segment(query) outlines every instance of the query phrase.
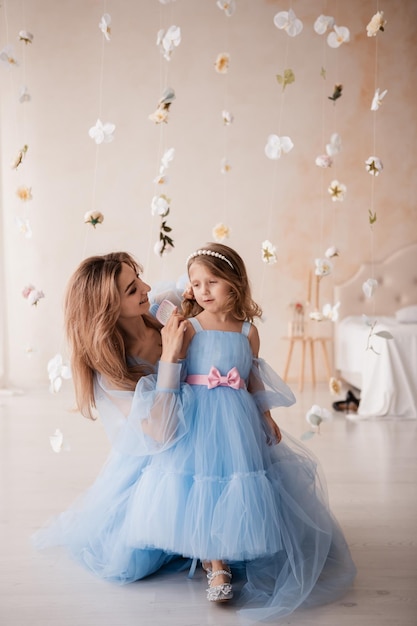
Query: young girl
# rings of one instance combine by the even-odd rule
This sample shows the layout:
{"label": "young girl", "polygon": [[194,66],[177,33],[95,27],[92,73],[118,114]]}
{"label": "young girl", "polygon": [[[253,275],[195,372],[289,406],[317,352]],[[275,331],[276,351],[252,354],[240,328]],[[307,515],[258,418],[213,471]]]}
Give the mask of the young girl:
{"label": "young girl", "polygon": [[315,459],[299,444],[286,435],[282,441],[280,431],[268,409],[278,406],[289,406],[295,400],[291,391],[258,355],[260,339],[252,320],[261,315],[261,310],[252,299],[246,269],[240,256],[232,249],[220,244],[210,243],[191,254],[187,261],[190,283],[183,309],[190,322],[185,335],[189,345],[186,357],[187,381],[193,388],[195,397],[193,428],[179,470],[185,469],[190,461],[194,469],[193,481],[184,501],[185,534],[188,538],[185,554],[199,555],[207,572],[209,600],[226,600],[232,597],[231,578],[234,569],[246,579],[240,600],[245,606],[244,614],[253,619],[277,618],[290,613],[298,606],[334,600],[350,586],[355,574],[355,568],[341,530],[330,512]]}

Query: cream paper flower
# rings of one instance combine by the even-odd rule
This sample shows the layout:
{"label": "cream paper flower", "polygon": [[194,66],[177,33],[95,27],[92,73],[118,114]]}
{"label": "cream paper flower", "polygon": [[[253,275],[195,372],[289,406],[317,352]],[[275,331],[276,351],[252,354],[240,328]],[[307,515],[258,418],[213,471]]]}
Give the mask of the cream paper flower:
{"label": "cream paper flower", "polygon": [[374,156],[372,156],[367,159],[365,163],[368,173],[374,176],[378,176],[383,169],[383,165],[381,161],[378,157]]}
{"label": "cream paper flower", "polygon": [[331,197],[332,201],[337,201],[342,202],[344,199],[348,188],[337,180],[333,180],[328,188],[328,191]]}
{"label": "cream paper flower", "polygon": [[321,277],[327,276],[331,273],[333,269],[333,265],[331,261],[327,258],[316,258],[315,261],[315,275]]}
{"label": "cream paper flower", "polygon": [[227,17],[231,17],[235,12],[236,8],[236,4],[235,0],[217,0],[216,4],[218,8],[224,11]]}
{"label": "cream paper flower", "polygon": [[339,27],[336,25],[334,25],[334,31],[330,32],[327,38],[327,42],[329,46],[333,48],[337,48],[343,44],[350,41],[350,30],[346,27]]}
{"label": "cream paper flower", "polygon": [[386,89],[383,91],[381,93],[379,88],[377,88],[374,95],[371,106],[371,110],[373,111],[377,111],[380,107],[383,99],[387,93],[388,90]]}
{"label": "cream paper flower", "polygon": [[220,242],[229,237],[230,231],[229,227],[223,224],[224,223],[219,223],[213,228],[212,232],[213,238],[214,238],[216,242]]}
{"label": "cream paper flower", "polygon": [[111,30],[110,26],[111,22],[111,17],[109,14],[105,13],[101,18],[101,19],[98,26],[107,41],[110,41]]}
{"label": "cream paper flower", "polygon": [[341,138],[339,134],[337,133],[332,133],[330,140],[328,144],[326,144],[326,152],[329,156],[333,157],[340,153],[341,149]]}
{"label": "cream paper flower", "polygon": [[27,201],[32,200],[33,197],[31,188],[26,186],[19,186],[16,192],[17,196],[23,201]]}
{"label": "cream paper flower", "polygon": [[269,240],[265,240],[262,244],[262,261],[266,264],[273,264],[277,262],[276,249],[276,248]]}
{"label": "cream paper flower", "polygon": [[229,73],[228,72],[230,61],[230,55],[227,53],[219,53],[216,59],[215,65],[215,69],[218,73],[223,74]]}
{"label": "cream paper flower", "polygon": [[102,223],[104,219],[104,215],[99,211],[91,210],[93,211],[88,211],[84,216],[84,223],[89,224],[90,224],[95,228],[97,224],[101,224]]}
{"label": "cream paper flower", "polygon": [[370,37],[376,36],[379,31],[384,31],[387,22],[384,17],[384,11],[378,11],[371,19],[366,28],[367,32],[367,36]]}

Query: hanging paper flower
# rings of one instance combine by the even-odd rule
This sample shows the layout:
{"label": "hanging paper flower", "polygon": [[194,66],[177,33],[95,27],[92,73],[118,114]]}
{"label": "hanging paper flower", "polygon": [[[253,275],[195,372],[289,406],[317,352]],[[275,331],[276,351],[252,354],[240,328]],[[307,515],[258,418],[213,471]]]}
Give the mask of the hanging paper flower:
{"label": "hanging paper flower", "polygon": [[104,220],[104,216],[101,212],[92,210],[94,211],[88,211],[84,216],[84,223],[89,224],[90,224],[95,228],[97,224],[101,224]]}
{"label": "hanging paper flower", "polygon": [[24,85],[23,84],[20,88],[19,97],[19,102],[21,103],[28,102],[31,100],[31,96],[29,92],[27,87]]}
{"label": "hanging paper flower", "polygon": [[215,69],[218,73],[222,74],[226,74],[228,72],[230,60],[230,55],[227,53],[219,53],[216,60],[215,65]]}
{"label": "hanging paper flower", "polygon": [[222,174],[226,174],[230,172],[232,168],[232,167],[229,161],[226,157],[224,157],[221,162],[221,172]]}
{"label": "hanging paper flower", "polygon": [[367,299],[370,299],[373,295],[378,285],[378,281],[377,280],[373,278],[369,278],[363,283],[362,288],[364,294]]}
{"label": "hanging paper flower", "polygon": [[332,322],[336,322],[339,318],[339,314],[340,302],[337,302],[333,307],[330,303],[326,303],[323,307],[322,312],[323,318]]}
{"label": "hanging paper flower", "polygon": [[88,135],[94,140],[96,144],[107,143],[112,142],[114,138],[113,134],[115,130],[115,125],[111,123],[107,123],[103,124],[100,119],[97,119],[96,125],[90,128]]}
{"label": "hanging paper flower", "polygon": [[0,52],[0,61],[10,66],[11,65],[17,66],[18,64],[17,60],[15,59],[13,51],[13,47],[9,45],[6,45]]}
{"label": "hanging paper flower", "polygon": [[232,124],[234,120],[234,117],[232,113],[228,111],[224,110],[222,112],[222,117],[224,125],[228,126]]}
{"label": "hanging paper flower", "polygon": [[101,19],[98,26],[107,41],[110,41],[111,30],[110,26],[111,22],[111,17],[109,14],[105,13],[101,18]]}
{"label": "hanging paper flower", "polygon": [[342,96],[343,86],[342,84],[336,84],[334,87],[334,88],[333,92],[331,96],[328,96],[328,99],[332,100],[334,102]]}
{"label": "hanging paper flower", "polygon": [[294,37],[301,33],[303,29],[303,24],[301,20],[297,18],[293,10],[290,8],[288,12],[284,11],[277,13],[274,17],[274,23],[277,28],[285,30],[289,36]]}
{"label": "hanging paper flower", "polygon": [[161,257],[171,252],[174,247],[172,240],[168,237],[164,236],[164,232],[160,232],[160,239],[155,243],[154,248],[154,252]]}
{"label": "hanging paper flower", "polygon": [[152,197],[151,208],[151,212],[153,216],[160,215],[158,216],[164,217],[168,215],[170,208],[170,199],[164,194],[160,194],[162,195]]}
{"label": "hanging paper flower", "polygon": [[168,169],[170,164],[174,158],[175,154],[175,150],[174,148],[170,148],[166,150],[165,151],[161,160],[160,173]]}
{"label": "hanging paper flower", "polygon": [[276,252],[276,248],[269,240],[265,240],[262,244],[262,261],[267,264],[273,264],[277,262]]}
{"label": "hanging paper flower", "polygon": [[15,218],[15,222],[19,232],[24,235],[26,239],[30,239],[32,236],[32,232],[29,220],[25,218],[23,218],[16,216]]}
{"label": "hanging paper flower", "polygon": [[309,317],[312,321],[316,321],[320,322],[323,321],[323,316],[322,312],[317,310],[318,311],[313,311],[309,313]]}
{"label": "hanging paper flower", "polygon": [[23,201],[33,200],[32,199],[32,192],[30,187],[25,186],[21,186],[17,189],[16,193],[19,198]]}
{"label": "hanging paper flower", "polygon": [[33,41],[33,34],[27,31],[23,30],[19,31],[19,40],[24,42],[25,44],[32,43]]}
{"label": "hanging paper flower", "polygon": [[384,31],[387,22],[384,17],[384,11],[378,11],[372,18],[368,24],[366,28],[368,37],[376,36],[379,31]]}
{"label": "hanging paper flower", "polygon": [[316,20],[314,24],[314,30],[317,34],[321,35],[326,33],[326,31],[331,29],[334,25],[334,18],[330,16],[322,15],[320,15]]}
{"label": "hanging paper flower", "polygon": [[214,238],[216,242],[220,242],[229,237],[230,232],[229,227],[223,224],[224,223],[219,223],[213,228],[212,232],[213,238]]}
{"label": "hanging paper flower", "polygon": [[383,99],[387,93],[387,89],[380,93],[380,92],[379,88],[377,88],[374,95],[371,106],[371,110],[373,111],[377,111],[381,105]]}
{"label": "hanging paper flower", "polygon": [[339,27],[334,24],[334,31],[328,34],[327,41],[328,45],[333,48],[338,48],[342,43],[346,43],[350,41],[350,30],[346,27]]}
{"label": "hanging paper flower", "polygon": [[340,380],[335,378],[336,377],[331,377],[329,381],[329,390],[332,395],[340,395],[342,388],[342,384]]}
{"label": "hanging paper flower", "polygon": [[18,152],[14,160],[12,161],[11,165],[12,169],[17,169],[22,162],[25,156],[28,149],[28,145],[25,144],[22,149]]}
{"label": "hanging paper flower", "polygon": [[280,158],[282,153],[287,153],[293,149],[294,145],[291,139],[287,136],[279,137],[274,134],[268,135],[267,143],[265,147],[265,153],[268,158],[272,160],[276,160]]}
{"label": "hanging paper flower", "polygon": [[331,167],[333,163],[333,159],[329,155],[325,154],[324,155],[320,155],[316,158],[315,163],[318,166],[322,168],[329,168]]}
{"label": "hanging paper flower", "polygon": [[286,86],[293,83],[295,80],[295,75],[292,69],[285,69],[283,75],[276,75],[276,76],[278,83],[282,85],[284,91]]}
{"label": "hanging paper flower", "polygon": [[346,186],[337,180],[333,180],[328,188],[328,191],[331,197],[332,201],[338,201],[340,202],[344,200],[347,190]]}
{"label": "hanging paper flower", "polygon": [[374,176],[378,176],[379,174],[383,169],[383,165],[381,161],[378,157],[374,156],[371,156],[365,161],[367,172]]}
{"label": "hanging paper flower", "polygon": [[171,57],[175,47],[178,47],[181,42],[181,30],[179,26],[172,25],[165,31],[162,29],[159,30],[157,34],[157,44],[160,48],[164,58],[169,61]]}
{"label": "hanging paper flower", "polygon": [[71,379],[71,370],[69,364],[65,363],[64,362],[61,354],[56,354],[53,358],[49,360],[47,366],[48,376],[50,381],[50,385],[49,389],[51,393],[57,393],[60,389],[62,385],[63,379]]}
{"label": "hanging paper flower", "polygon": [[236,5],[235,0],[217,0],[217,7],[225,12],[226,16],[230,17],[231,16],[233,15],[236,9]]}
{"label": "hanging paper flower", "polygon": [[175,98],[175,91],[171,87],[165,88],[165,90],[161,98],[158,103],[157,108],[150,116],[149,114],[149,119],[157,124],[164,123],[168,123],[168,114],[170,107],[172,103]]}
{"label": "hanging paper flower", "polygon": [[339,252],[337,248],[334,246],[332,246],[328,248],[325,253],[325,257],[330,259],[336,256],[339,256]]}
{"label": "hanging paper flower", "polygon": [[49,437],[50,444],[52,449],[55,453],[59,453],[63,450],[67,452],[71,451],[68,443],[64,441],[64,437],[62,432],[60,429],[56,429],[54,434]]}
{"label": "hanging paper flower", "polygon": [[22,294],[24,298],[28,300],[29,304],[32,305],[36,306],[37,305],[39,300],[45,297],[43,291],[39,290],[37,290],[34,286],[30,284],[23,289]]}
{"label": "hanging paper flower", "polygon": [[332,418],[330,411],[317,405],[313,405],[307,413],[306,416],[306,421],[312,426],[314,430],[308,431],[301,436],[301,440],[306,440],[312,438],[316,433],[319,434],[320,432],[320,426],[323,421],[330,421]]}
{"label": "hanging paper flower", "polygon": [[333,266],[331,262],[328,258],[318,258],[316,259],[315,260],[315,275],[321,277],[327,276],[328,275],[332,272],[333,268]]}
{"label": "hanging paper flower", "polygon": [[341,149],[341,138],[339,134],[334,132],[331,136],[330,141],[326,146],[326,153],[331,157],[335,156],[340,153]]}

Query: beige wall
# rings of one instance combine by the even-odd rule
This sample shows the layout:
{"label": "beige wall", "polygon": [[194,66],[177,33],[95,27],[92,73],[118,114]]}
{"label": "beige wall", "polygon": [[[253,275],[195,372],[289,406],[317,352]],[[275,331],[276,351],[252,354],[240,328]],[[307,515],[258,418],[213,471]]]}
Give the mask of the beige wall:
{"label": "beige wall", "polygon": [[[380,260],[401,246],[416,240],[416,47],[417,5],[414,0],[386,0],[381,6],[387,19],[386,31],[368,39],[365,28],[379,4],[369,0],[342,1],[293,0],[292,7],[305,24],[302,34],[292,39],[273,25],[274,14],[290,7],[288,2],[269,0],[237,0],[237,13],[228,19],[211,0],[178,0],[164,6],[156,0],[3,0],[1,8],[0,47],[12,43],[19,67],[1,66],[1,257],[6,283],[2,298],[2,324],[8,339],[2,355],[9,383],[20,386],[47,385],[46,363],[55,353],[66,351],[62,330],[62,296],[68,276],[84,256],[119,249],[131,251],[145,266],[145,277],[152,283],[181,276],[188,253],[212,238],[212,227],[221,220],[232,229],[227,243],[238,250],[246,260],[256,298],[264,308],[266,321],[261,325],[262,353],[279,371],[283,369],[286,345],[281,337],[286,333],[290,302],[305,298],[308,269],[330,244],[340,249],[333,276],[323,279],[322,302],[330,301],[333,284],[348,277],[362,261]],[[151,251],[158,234],[159,219],[151,216],[150,206],[162,151],[170,146],[176,149],[166,193],[172,200],[169,219],[176,248],[162,260]],[[314,21],[322,12],[334,16],[338,25],[350,27],[351,42],[333,50],[313,30]],[[175,24],[182,28],[182,42],[167,63],[155,45],[157,30]],[[174,88],[177,96],[166,125],[156,126],[148,119],[167,84]],[[270,133],[290,136],[296,147],[279,161],[269,161],[264,154],[265,141]],[[342,150],[331,169],[319,169],[314,163],[334,131],[342,137]],[[116,125],[114,143],[96,147],[87,132],[99,116]],[[278,263],[269,267],[261,262],[260,245],[267,238],[277,246]],[[333,204],[326,190],[334,177],[348,186],[345,202]],[[20,292],[30,282],[47,294],[37,307],[30,307]],[[375,180],[365,170],[364,161],[374,153],[382,159],[385,171]],[[231,63],[228,75],[217,75],[213,66],[218,52],[230,52]],[[104,41],[97,24],[105,10],[112,16],[112,41]],[[83,223],[84,213],[96,207],[106,218],[95,230]],[[15,215],[29,217],[34,237],[26,240],[14,225]],[[283,93],[274,76],[291,67],[297,79]],[[369,111],[375,87],[389,90],[379,112]],[[10,168],[11,159],[25,142],[29,147],[26,159],[16,172]],[[14,193],[21,183],[32,187],[33,200],[25,204]],[[18,104],[19,84],[26,83],[32,96],[31,103]],[[223,107],[234,112],[234,124],[225,129],[220,118]],[[335,83],[343,83],[343,96],[334,104],[328,99]],[[34,43],[26,45],[17,40],[22,27],[34,33]],[[226,176],[220,173],[220,160],[227,155],[233,168]],[[368,222],[368,208],[377,211],[378,221],[371,232]],[[325,323],[319,330],[329,334],[332,329]],[[325,67],[326,80],[319,73]]]}

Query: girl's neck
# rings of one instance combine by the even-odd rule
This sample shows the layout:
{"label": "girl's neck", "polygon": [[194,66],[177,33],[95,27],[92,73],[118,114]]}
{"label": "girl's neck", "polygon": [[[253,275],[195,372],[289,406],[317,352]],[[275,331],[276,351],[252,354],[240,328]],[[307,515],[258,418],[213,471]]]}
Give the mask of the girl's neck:
{"label": "girl's neck", "polygon": [[210,313],[204,309],[197,317],[200,323],[205,330],[211,330],[234,331],[240,332],[242,325],[242,321],[237,319],[229,312]]}

